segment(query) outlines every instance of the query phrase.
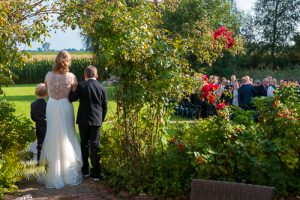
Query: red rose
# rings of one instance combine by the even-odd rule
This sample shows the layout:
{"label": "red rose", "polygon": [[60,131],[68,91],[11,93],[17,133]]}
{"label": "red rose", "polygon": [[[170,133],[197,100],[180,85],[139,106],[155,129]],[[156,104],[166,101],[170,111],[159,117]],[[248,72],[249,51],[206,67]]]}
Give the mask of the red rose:
{"label": "red rose", "polygon": [[213,89],[218,90],[219,89],[219,85],[217,84],[213,84],[212,87],[213,85]]}
{"label": "red rose", "polygon": [[210,93],[208,96],[208,100],[210,104],[213,104],[215,100],[215,99],[214,95]]}
{"label": "red rose", "polygon": [[202,98],[206,98],[209,94],[209,93],[211,90],[210,84],[206,84],[208,85],[204,85],[201,90],[202,94],[201,92],[201,96]]}
{"label": "red rose", "polygon": [[225,104],[223,103],[218,103],[216,106],[217,109],[223,109],[225,106]]}

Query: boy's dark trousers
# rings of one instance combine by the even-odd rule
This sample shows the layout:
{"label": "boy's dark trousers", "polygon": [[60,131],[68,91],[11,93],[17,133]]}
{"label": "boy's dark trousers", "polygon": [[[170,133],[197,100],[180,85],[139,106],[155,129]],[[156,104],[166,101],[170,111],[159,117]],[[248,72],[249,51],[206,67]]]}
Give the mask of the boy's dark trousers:
{"label": "boy's dark trousers", "polygon": [[37,145],[37,160],[39,163],[41,152],[42,147],[46,133],[46,127],[47,125],[45,120],[41,120],[43,121],[37,121],[36,124],[36,129]]}
{"label": "boy's dark trousers", "polygon": [[47,104],[45,100],[40,98],[35,101],[31,103],[31,109],[30,113],[31,115],[31,119],[35,122],[37,142],[37,160],[39,163],[42,146],[46,133],[47,124],[46,119],[46,108]]}
{"label": "boy's dark trousers", "polygon": [[[79,125],[79,129],[81,141],[81,148],[83,163],[82,171],[83,175],[91,173],[90,176],[94,178],[99,178],[100,172],[100,163],[99,165],[100,159],[99,153],[100,151],[99,147],[100,143],[100,133],[101,127],[99,126]],[[89,165],[88,160],[89,154],[89,150],[91,150],[90,154],[91,164],[92,167],[89,171]]]}

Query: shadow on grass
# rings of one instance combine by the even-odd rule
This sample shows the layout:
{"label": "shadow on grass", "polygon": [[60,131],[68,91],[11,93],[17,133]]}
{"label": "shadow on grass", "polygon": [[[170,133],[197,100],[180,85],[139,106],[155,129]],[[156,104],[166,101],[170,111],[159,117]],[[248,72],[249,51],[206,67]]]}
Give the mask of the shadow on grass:
{"label": "shadow on grass", "polygon": [[0,98],[6,99],[8,101],[33,101],[37,98],[36,97],[35,95],[24,95],[22,96],[3,96]]}
{"label": "shadow on grass", "polygon": [[4,88],[2,89],[13,87],[11,88],[15,87],[19,88],[20,87],[34,87],[37,85],[35,84],[12,84],[5,86],[5,85],[0,87]]}

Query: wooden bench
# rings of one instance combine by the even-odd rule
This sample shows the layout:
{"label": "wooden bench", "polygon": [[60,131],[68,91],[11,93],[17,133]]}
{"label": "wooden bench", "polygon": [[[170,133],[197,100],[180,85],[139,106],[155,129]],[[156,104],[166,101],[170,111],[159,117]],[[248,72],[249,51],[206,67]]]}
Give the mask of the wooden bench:
{"label": "wooden bench", "polygon": [[199,179],[193,179],[191,187],[191,195],[190,199],[193,200],[273,200],[275,196],[275,188],[273,187],[264,186],[248,184],[218,181]]}

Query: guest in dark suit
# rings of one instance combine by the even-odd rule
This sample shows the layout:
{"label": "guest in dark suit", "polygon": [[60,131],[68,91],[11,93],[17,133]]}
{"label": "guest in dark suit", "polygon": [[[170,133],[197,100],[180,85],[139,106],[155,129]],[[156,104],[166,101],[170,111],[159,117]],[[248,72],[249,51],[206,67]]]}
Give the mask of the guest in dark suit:
{"label": "guest in dark suit", "polygon": [[[84,71],[85,81],[79,83],[77,88],[74,93],[72,90],[69,95],[69,100],[73,102],[79,99],[80,102],[78,110],[77,119],[76,123],[78,123],[81,140],[81,148],[83,163],[82,170],[83,176],[87,177],[90,176],[93,180],[98,181],[100,177],[100,158],[99,154],[100,136],[101,127],[106,115],[108,102],[105,88],[97,81],[98,76],[96,67],[92,66],[88,66]],[[89,150],[91,150],[91,169],[88,161],[89,154]]]}
{"label": "guest in dark suit", "polygon": [[263,81],[263,83],[257,86],[255,86],[256,92],[258,97],[263,96],[267,96],[267,91],[269,83],[269,82],[268,78],[264,78]]}
{"label": "guest in dark suit", "polygon": [[238,101],[239,107],[245,110],[253,110],[254,108],[252,104],[252,98],[256,96],[256,91],[252,85],[250,83],[248,78],[244,77],[242,79],[242,85],[238,90]]}
{"label": "guest in dark suit", "polygon": [[31,104],[31,108],[30,115],[31,113],[31,118],[35,123],[36,128],[37,146],[37,160],[39,163],[41,151],[44,140],[46,133],[47,124],[46,121],[46,106],[47,104],[44,98],[47,96],[47,92],[46,87],[44,83],[39,83],[36,87],[35,93],[37,97],[36,101],[32,102]]}

